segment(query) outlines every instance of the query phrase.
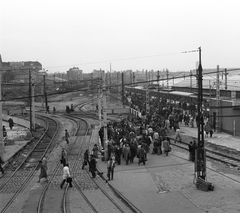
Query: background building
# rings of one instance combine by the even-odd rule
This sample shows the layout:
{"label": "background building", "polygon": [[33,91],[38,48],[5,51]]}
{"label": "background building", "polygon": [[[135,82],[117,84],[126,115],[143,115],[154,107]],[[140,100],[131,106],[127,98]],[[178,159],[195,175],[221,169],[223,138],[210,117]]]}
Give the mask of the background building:
{"label": "background building", "polygon": [[81,70],[77,67],[72,67],[74,68],[70,68],[67,72],[68,80],[83,80],[83,71]]}

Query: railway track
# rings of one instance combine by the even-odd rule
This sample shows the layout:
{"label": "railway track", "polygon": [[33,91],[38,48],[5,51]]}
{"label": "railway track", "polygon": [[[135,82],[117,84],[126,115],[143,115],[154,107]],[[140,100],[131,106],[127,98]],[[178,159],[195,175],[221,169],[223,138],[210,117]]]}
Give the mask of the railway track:
{"label": "railway track", "polygon": [[[46,211],[44,210],[50,208],[44,203],[46,198],[52,195],[48,195],[48,193],[50,194],[51,192],[50,187],[56,183],[58,184],[58,181],[55,180],[56,178],[62,175],[62,170],[63,168],[60,162],[59,160],[58,162],[55,166],[48,179],[50,180],[48,182],[43,189],[39,198],[38,204],[37,207],[37,213],[40,213]],[[83,131],[83,134],[85,134],[85,129],[84,125],[80,125],[80,122],[77,122],[79,121],[68,116],[64,116],[67,118],[65,119],[70,119],[74,121],[77,125],[76,132],[75,130],[74,136],[75,136],[81,136]],[[67,149],[67,152],[70,153],[71,149],[74,148],[75,145],[77,141],[77,138],[75,137],[74,142],[73,139]],[[64,200],[64,196],[63,194],[63,198]],[[70,162],[69,163],[70,165]]]}
{"label": "railway track", "polygon": [[[90,148],[93,139],[88,135],[89,129],[89,125],[86,120],[82,118],[84,113],[80,112],[78,113],[72,113],[64,116],[67,118],[74,119],[79,123],[79,126],[75,133],[74,139],[70,144],[68,148],[68,152],[70,153],[68,160],[70,167],[70,172],[73,178],[73,184],[76,190],[72,190],[67,185],[64,190],[62,190],[58,193],[62,194],[56,200],[52,200],[51,205],[57,202],[61,199],[61,212],[66,213],[71,213],[75,207],[72,206],[70,201],[72,199],[73,195],[77,201],[74,205],[79,204],[78,211],[87,212],[107,212],[105,211],[114,212],[141,212],[134,206],[125,198],[112,187],[106,183],[106,180],[102,177],[100,172],[98,172],[99,176],[94,179],[91,178],[90,173],[86,170],[82,170],[82,161],[83,163],[82,155],[85,150]],[[48,183],[45,187],[42,193],[38,203],[38,213],[46,212],[48,208],[45,203],[48,199],[48,191],[50,191],[50,186],[53,186],[55,182],[54,180],[57,176],[62,175],[62,167],[59,163],[52,174],[51,178]],[[93,114],[89,114],[90,117],[94,116]],[[59,181],[58,186],[59,188]]]}
{"label": "railway track", "polygon": [[[113,188],[109,187],[109,183],[108,185],[99,170],[97,178],[91,178],[90,173],[85,170],[81,170],[82,164],[82,154],[86,148],[89,148],[89,142],[94,143],[85,136],[79,145],[78,149],[75,149],[75,152],[73,152],[73,156],[75,156],[72,163],[72,167],[69,169],[73,171],[74,180],[73,183],[75,187],[81,196],[81,198],[78,198],[80,203],[84,206],[86,212],[107,212],[105,211],[114,212],[138,212],[134,206],[127,200],[122,196]],[[68,186],[65,190],[64,196],[62,200],[62,213],[71,213],[71,207],[68,206],[70,202],[67,202],[67,194],[69,189]],[[72,115],[76,118],[80,116]],[[88,131],[86,129],[86,134]],[[90,188],[90,193],[88,192]]]}
{"label": "railway track", "polygon": [[[212,150],[205,148],[206,152],[206,157],[210,159],[218,161],[231,166],[234,167],[240,168],[240,158],[235,157],[228,155],[230,154],[225,154],[225,153]],[[170,136],[170,140],[172,140],[172,146],[175,146],[181,149],[188,151],[188,143],[183,142],[181,141],[177,141],[177,143],[174,143],[175,139]]]}
{"label": "railway track", "polygon": [[47,117],[42,118],[38,118],[44,120],[48,126],[43,130],[43,134],[38,141],[29,145],[22,153],[15,157],[14,161],[15,163],[14,167],[12,166],[7,167],[5,171],[6,171],[5,175],[0,179],[0,193],[9,194],[9,199],[1,203],[2,204],[0,208],[1,213],[6,212],[10,207],[13,202],[21,193],[32,179],[34,176],[39,164],[39,160],[41,160],[48,150],[58,129],[58,123],[54,119]]}

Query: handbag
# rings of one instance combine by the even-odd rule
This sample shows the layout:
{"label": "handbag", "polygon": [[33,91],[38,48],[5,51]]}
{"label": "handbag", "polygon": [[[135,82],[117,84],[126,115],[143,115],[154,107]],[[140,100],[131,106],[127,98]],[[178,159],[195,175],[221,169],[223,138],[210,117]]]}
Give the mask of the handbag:
{"label": "handbag", "polygon": [[68,177],[67,179],[67,183],[71,183],[72,181],[72,177]]}

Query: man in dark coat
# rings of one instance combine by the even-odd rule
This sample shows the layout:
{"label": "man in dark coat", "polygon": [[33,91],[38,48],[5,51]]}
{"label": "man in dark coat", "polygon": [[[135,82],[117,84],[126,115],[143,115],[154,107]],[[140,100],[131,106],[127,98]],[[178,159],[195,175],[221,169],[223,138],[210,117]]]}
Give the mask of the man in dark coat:
{"label": "man in dark coat", "polygon": [[192,161],[192,148],[193,142],[191,140],[188,146],[189,152],[189,161]]}
{"label": "man in dark coat", "polygon": [[89,164],[89,150],[87,149],[84,153],[84,158],[83,160],[82,171],[86,165]]}
{"label": "man in dark coat", "polygon": [[3,175],[4,173],[4,169],[3,171],[2,165],[4,162],[1,157],[0,155],[0,170]]}
{"label": "man in dark coat", "polygon": [[118,164],[119,166],[121,163],[121,161],[122,149],[118,144],[115,150],[116,161]]}
{"label": "man in dark coat", "polygon": [[196,140],[195,142],[194,140],[192,147],[192,151],[191,149],[192,153],[192,162],[196,161],[195,160],[195,151],[197,148]]}
{"label": "man in dark coat", "polygon": [[142,162],[144,166],[145,164],[145,151],[142,145],[141,148],[140,148],[138,153],[139,159],[138,165],[140,165]]}
{"label": "man in dark coat", "polygon": [[92,178],[95,178],[96,176],[96,161],[93,154],[92,156],[91,154],[89,165],[89,169],[92,175]]}
{"label": "man in dark coat", "polygon": [[12,129],[14,125],[13,119],[12,118],[8,118],[10,119],[8,120],[10,129]]}

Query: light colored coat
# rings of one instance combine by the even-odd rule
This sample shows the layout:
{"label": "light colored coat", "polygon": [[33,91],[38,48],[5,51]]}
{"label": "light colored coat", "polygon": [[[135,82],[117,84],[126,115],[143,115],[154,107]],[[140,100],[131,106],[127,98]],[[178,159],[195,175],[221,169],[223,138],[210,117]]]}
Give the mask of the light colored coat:
{"label": "light colored coat", "polygon": [[67,167],[66,165],[63,169],[63,177],[62,175],[63,179],[68,179],[66,178],[70,177],[70,173],[68,165]]}

